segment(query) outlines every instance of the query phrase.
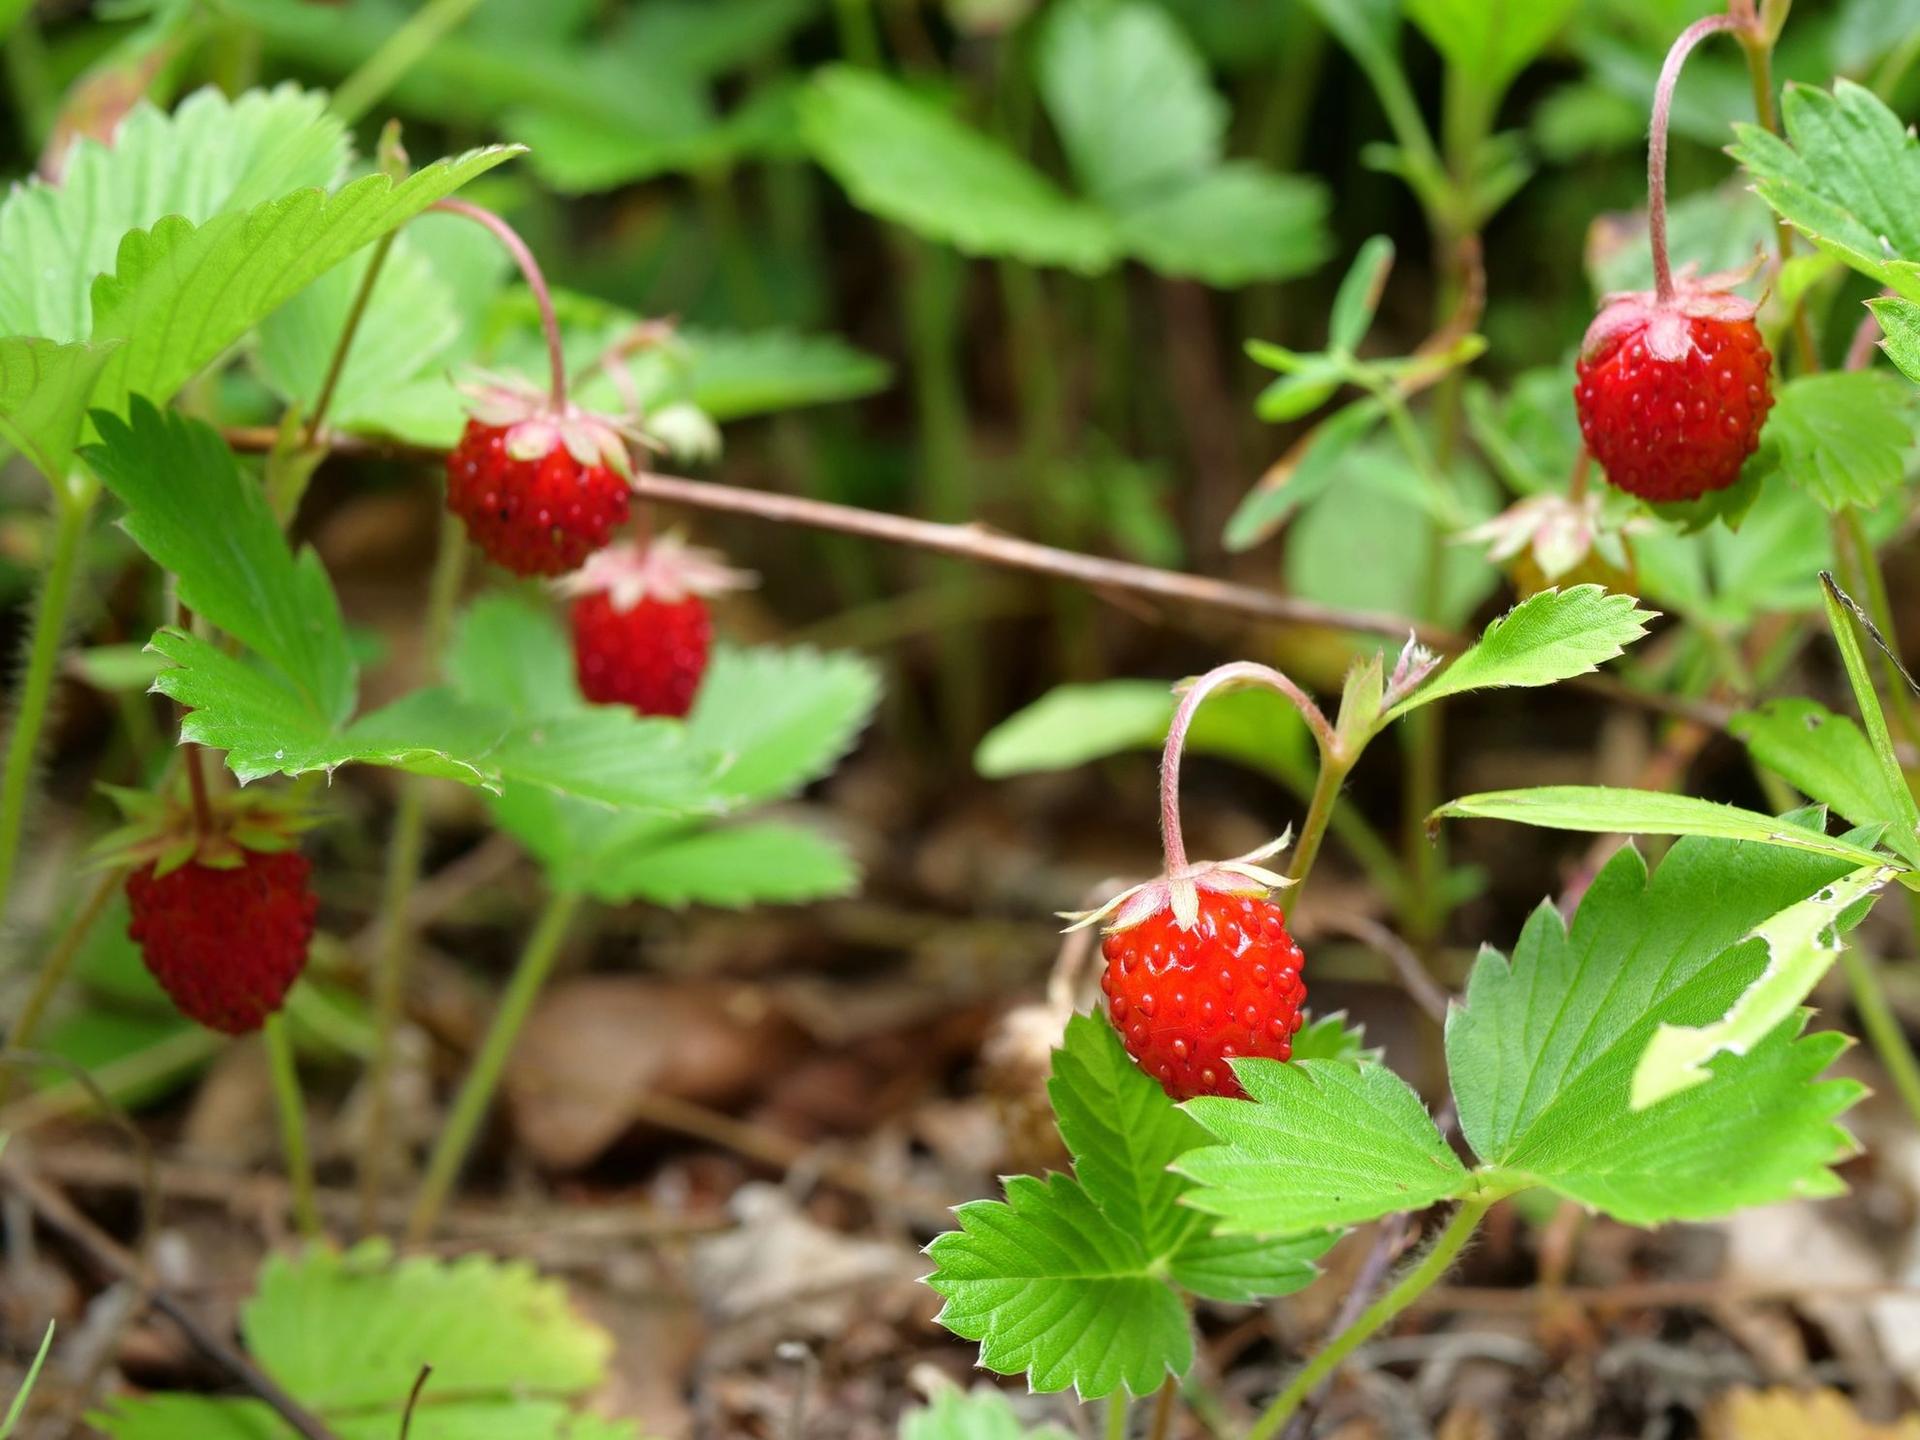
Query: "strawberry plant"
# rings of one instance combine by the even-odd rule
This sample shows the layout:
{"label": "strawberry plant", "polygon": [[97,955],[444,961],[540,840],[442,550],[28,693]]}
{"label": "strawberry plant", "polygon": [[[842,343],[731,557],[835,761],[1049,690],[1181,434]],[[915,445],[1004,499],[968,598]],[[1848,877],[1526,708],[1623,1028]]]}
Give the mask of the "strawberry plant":
{"label": "strawberry plant", "polygon": [[0,1437],[669,1440],[702,1433],[860,1440],[1299,1440],[1357,1433],[1702,1435],[1895,1414],[1920,1386],[1905,1326],[1920,1082],[1907,966],[1920,908],[1920,685],[1911,666],[1913,477],[1920,466],[1920,37],[1908,8],[1849,0],[1313,0],[1254,7],[1228,0],[620,0],[620,4],[223,0],[211,5],[0,6],[12,185],[0,203],[0,1006],[0,1250]]}

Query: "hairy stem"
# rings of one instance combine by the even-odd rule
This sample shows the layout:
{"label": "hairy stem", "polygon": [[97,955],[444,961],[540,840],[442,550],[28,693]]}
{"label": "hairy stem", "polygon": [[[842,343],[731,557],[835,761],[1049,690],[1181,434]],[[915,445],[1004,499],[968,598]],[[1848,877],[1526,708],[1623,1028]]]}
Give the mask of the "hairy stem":
{"label": "hairy stem", "polygon": [[550,292],[537,260],[523,239],[503,218],[491,211],[456,198],[445,198],[433,203],[431,209],[462,216],[487,228],[514,260],[536,301],[547,346],[550,369],[550,400],[555,411],[564,411],[567,404],[567,374],[559,327]]}
{"label": "hairy stem", "polygon": [[507,1058],[558,957],[580,897],[574,894],[558,893],[549,898],[522,953],[492,1021],[440,1133],[408,1221],[407,1242],[418,1244],[431,1235],[446,1199],[466,1159],[496,1091]]}
{"label": "hairy stem", "polygon": [[25,668],[16,693],[18,697],[0,771],[0,919],[4,917],[19,854],[34,778],[34,769],[52,695],[80,553],[91,512],[91,490],[83,500],[61,491],[57,494],[53,546],[39,589]]}
{"label": "hairy stem", "polygon": [[[374,1046],[368,1069],[369,1103],[367,1132],[359,1163],[359,1196],[362,1230],[374,1228],[385,1192],[391,1149],[391,1088],[397,1033],[404,1005],[406,977],[414,936],[407,919],[412,893],[419,880],[426,844],[425,776],[411,775],[404,777],[389,844],[380,913],[379,950],[375,974]],[[461,524],[450,514],[443,511],[424,627],[426,652],[436,666],[446,642],[466,566],[468,550]]]}
{"label": "hairy stem", "polygon": [[266,1019],[264,1034],[297,1228],[304,1239],[316,1240],[321,1234],[310,1148],[308,1142],[305,1106],[284,1011],[276,1011]]}
{"label": "hairy stem", "polygon": [[1850,944],[1843,950],[1842,959],[1861,1024],[1914,1122],[1920,1126],[1920,1063],[1901,1022],[1891,1006],[1874,961]]}
{"label": "hairy stem", "polygon": [[1162,836],[1168,876],[1173,876],[1189,867],[1179,815],[1179,787],[1182,753],[1195,715],[1206,698],[1220,689],[1239,684],[1259,684],[1277,692],[1295,706],[1312,731],[1322,754],[1322,772],[1324,776],[1328,757],[1339,753],[1339,744],[1332,727],[1313,699],[1286,675],[1270,667],[1245,661],[1219,666],[1194,681],[1184,693],[1170,725],[1163,753],[1160,791]]}
{"label": "hairy stem", "polygon": [[1268,1407],[1247,1434],[1244,1440],[1273,1440],[1307,1397],[1360,1345],[1384,1327],[1442,1278],[1478,1227],[1496,1197],[1483,1195],[1465,1199],[1426,1255],[1399,1282],[1313,1357]]}
{"label": "hairy stem", "polygon": [[1690,53],[1707,35],[1740,29],[1742,23],[1731,14],[1721,13],[1703,17],[1685,29],[1671,47],[1658,78],[1652,112],[1648,161],[1649,225],[1657,299],[1663,305],[1673,300],[1674,290],[1667,243],[1667,177],[1668,139],[1672,99],[1682,66]]}

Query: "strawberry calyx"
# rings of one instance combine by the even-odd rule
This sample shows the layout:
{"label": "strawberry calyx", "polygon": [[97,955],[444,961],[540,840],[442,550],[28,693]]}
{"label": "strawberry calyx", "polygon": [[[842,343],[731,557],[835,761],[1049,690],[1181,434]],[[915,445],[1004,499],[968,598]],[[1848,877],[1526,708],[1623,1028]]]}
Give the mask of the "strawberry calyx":
{"label": "strawberry calyx", "polygon": [[688,545],[679,534],[667,534],[643,543],[625,542],[609,545],[593,553],[579,569],[554,581],[556,591],[571,598],[604,593],[615,610],[624,613],[648,599],[674,605],[690,597],[708,597],[748,588],[757,583],[757,577],[750,572],[729,566],[720,551]]}
{"label": "strawberry calyx", "polygon": [[1193,930],[1199,919],[1200,892],[1263,898],[1296,882],[1264,866],[1263,862],[1289,846],[1292,837],[1290,829],[1276,839],[1244,855],[1227,860],[1188,864],[1150,881],[1126,889],[1096,909],[1079,912],[1061,912],[1060,918],[1070,921],[1068,933],[1100,923],[1103,933],[1111,934],[1133,928],[1158,915],[1169,912],[1181,930]]}
{"label": "strawberry calyx", "polygon": [[1629,335],[1638,334],[1654,359],[1669,363],[1683,359],[1694,349],[1693,320],[1712,320],[1727,323],[1752,322],[1759,304],[1733,292],[1732,287],[1752,277],[1754,268],[1697,277],[1691,264],[1672,276],[1672,293],[1664,298],[1657,291],[1617,292],[1604,296],[1601,307],[1582,340],[1580,359],[1591,364]]}
{"label": "strawberry calyx", "polygon": [[156,879],[190,864],[213,869],[238,869],[251,853],[276,853],[297,848],[301,834],[317,825],[319,819],[298,798],[284,793],[249,790],[210,797],[207,824],[199,824],[191,801],[175,795],[104,785],[100,786],[124,816],[124,823],[97,841],[92,852],[98,867],[137,869],[151,864]]}
{"label": "strawberry calyx", "polygon": [[512,381],[491,377],[460,387],[469,398],[468,414],[483,425],[504,430],[507,455],[518,461],[538,461],[562,446],[582,466],[602,466],[630,479],[633,470],[630,447],[649,443],[642,433],[614,418],[584,409],[568,401],[558,404],[546,393]]}

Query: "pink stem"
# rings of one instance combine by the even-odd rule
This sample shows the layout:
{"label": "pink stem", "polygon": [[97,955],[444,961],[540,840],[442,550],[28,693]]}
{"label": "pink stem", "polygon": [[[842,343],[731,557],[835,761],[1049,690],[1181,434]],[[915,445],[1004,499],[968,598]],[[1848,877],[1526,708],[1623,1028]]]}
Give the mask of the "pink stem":
{"label": "pink stem", "polygon": [[1173,717],[1164,749],[1161,773],[1161,814],[1164,854],[1169,877],[1188,867],[1179,814],[1179,781],[1182,752],[1193,720],[1202,702],[1215,691],[1239,683],[1261,684],[1281,694],[1293,704],[1313,732],[1324,757],[1338,747],[1333,728],[1312,698],[1282,672],[1258,663],[1242,661],[1219,666],[1194,681],[1186,691]]}
{"label": "pink stem", "polygon": [[443,198],[429,208],[465,217],[487,228],[513,258],[535,298],[548,348],[551,374],[551,400],[556,411],[564,411],[567,404],[567,379],[559,329],[552,299],[541,269],[531,250],[513,228],[497,214],[458,198]]}
{"label": "pink stem", "polygon": [[1710,34],[1741,29],[1744,22],[1734,15],[1723,13],[1701,18],[1682,32],[1668,52],[1657,82],[1652,113],[1648,164],[1649,220],[1657,302],[1665,304],[1672,300],[1674,291],[1668,252],[1666,229],[1666,189],[1669,126],[1672,98],[1682,66],[1693,48]]}

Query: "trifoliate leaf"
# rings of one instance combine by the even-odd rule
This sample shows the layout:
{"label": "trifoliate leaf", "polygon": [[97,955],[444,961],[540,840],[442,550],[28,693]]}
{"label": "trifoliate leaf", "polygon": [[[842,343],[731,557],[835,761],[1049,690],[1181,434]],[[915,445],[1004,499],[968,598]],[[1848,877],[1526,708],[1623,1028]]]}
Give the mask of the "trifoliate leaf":
{"label": "trifoliate leaf", "polygon": [[1775,474],[1810,494],[1831,512],[1851,506],[1872,509],[1903,482],[1920,412],[1912,388],[1882,369],[1800,376],[1777,388],[1759,449],[1748,465],[1762,481]]}
{"label": "trifoliate leaf", "polygon": [[1847,716],[1836,715],[1809,699],[1782,699],[1767,703],[1759,710],[1732,717],[1728,731],[1746,744],[1754,759],[1795,786],[1810,799],[1832,809],[1856,825],[1887,825],[1886,844],[1912,863],[1920,864],[1920,838],[1900,822],[1912,810],[1912,795],[1894,789],[1859,724]]}
{"label": "trifoliate leaf", "polygon": [[800,826],[771,822],[728,822],[665,835],[651,842],[635,833],[630,843],[608,846],[575,869],[560,867],[553,876],[555,884],[573,886],[613,904],[643,901],[674,908],[695,904],[741,910],[756,904],[798,904],[851,894],[858,886],[860,872],[844,849],[820,832]]}
{"label": "trifoliate leaf", "polygon": [[902,1421],[899,1440],[1071,1440],[1068,1432],[1054,1425],[1024,1429],[1005,1395],[985,1388],[967,1394],[952,1386],[945,1386],[924,1408],[909,1411]]}
{"label": "trifoliate leaf", "polygon": [[784,798],[828,772],[845,756],[866,724],[879,698],[879,679],[872,665],[858,656],[796,648],[757,647],[748,649],[722,646],[716,651],[686,723],[690,734],[702,748],[731,757],[720,783],[733,808]]}
{"label": "trifoliate leaf", "polygon": [[1434,812],[1434,820],[1445,817],[1511,820],[1544,828],[1603,834],[1701,836],[1750,842],[1848,861],[1851,866],[1875,866],[1887,858],[1852,840],[1829,836],[1816,829],[1717,802],[1663,792],[1588,786],[1552,786],[1467,796],[1444,805]]}
{"label": "trifoliate leaf", "polygon": [[1383,1065],[1335,1060],[1288,1062],[1247,1059],[1233,1065],[1251,1102],[1202,1096],[1185,1106],[1221,1143],[1184,1154],[1176,1167],[1199,1185],[1185,1202],[1220,1219],[1220,1232],[1286,1234],[1314,1228],[1351,1225],[1465,1193],[1473,1181],[1436,1128],[1423,1103],[1406,1083]]}
{"label": "trifoliate leaf", "polygon": [[286,85],[269,91],[252,90],[231,101],[212,87],[194,92],[169,115],[141,101],[120,121],[109,144],[82,138],[68,151],[58,185],[33,179],[12,189],[0,204],[0,251],[9,258],[0,280],[0,333],[43,336],[61,342],[82,340],[94,332],[90,292],[96,276],[113,270],[123,235],[174,215],[199,225],[226,211],[249,209],[291,189],[334,184],[347,158],[347,133],[326,110],[326,95]]}
{"label": "trifoliate leaf", "polygon": [[801,102],[802,133],[819,162],[846,188],[857,204],[926,238],[948,243],[970,255],[1013,258],[1095,274],[1109,268],[1118,256],[1118,241],[1109,218],[1097,208],[1068,196],[996,140],[966,126],[938,104],[885,77],[848,66],[832,66],[817,72]]}
{"label": "trifoliate leaf", "polygon": [[1756,178],[1755,190],[1776,212],[1826,252],[1910,300],[1920,300],[1920,146],[1902,120],[1868,88],[1842,78],[1831,93],[1804,85],[1788,85],[1782,95],[1781,114],[1785,139],[1757,125],[1736,125],[1738,140],[1730,152]]}
{"label": "trifoliate leaf", "polygon": [[[961,1230],[938,1238],[928,1251],[939,1267],[928,1283],[949,1300],[939,1319],[958,1334],[982,1342],[981,1363],[1004,1374],[1026,1370],[1035,1389],[1077,1388],[1084,1397],[1103,1396],[1122,1384],[1139,1396],[1165,1373],[1185,1373],[1193,1345],[1185,1312],[1168,1281],[1205,1298],[1240,1303],[1299,1290],[1316,1276],[1315,1263],[1337,1236],[1320,1226],[1283,1238],[1216,1234],[1213,1221],[1183,1203],[1192,1185],[1168,1166],[1211,1138],[1131,1061],[1109,1025],[1089,1015],[1072,1017],[1048,1087],[1063,1137],[1074,1158],[1077,1178],[1010,1179],[1005,1200],[960,1207]],[[1113,1343],[1125,1346],[1119,1357],[1106,1353]],[[1055,1274],[1069,1284],[1056,1294]]]}
{"label": "trifoliate leaf", "polygon": [[1411,697],[1399,705],[1386,717],[1391,720],[1434,700],[1476,689],[1513,686],[1540,687],[1593,671],[1643,636],[1655,612],[1642,610],[1633,596],[1610,593],[1600,585],[1579,585],[1565,591],[1547,590],[1532,596],[1490,624],[1478,642]]}
{"label": "trifoliate leaf", "polygon": [[1619,850],[1590,886],[1570,926],[1546,903],[1529,918],[1511,960],[1484,951],[1446,1031],[1449,1065],[1463,1133],[1481,1158],[1517,1183],[1537,1183],[1635,1224],[1716,1216],[1746,1205],[1839,1189],[1828,1167],[1850,1150],[1851,1141],[1832,1119],[1861,1093],[1857,1084],[1815,1078],[1846,1041],[1831,1033],[1796,1039],[1804,1019],[1791,1015],[1743,1053],[1713,1059],[1710,1079],[1645,1110],[1631,1109],[1634,1070],[1660,1025],[1696,1026],[1718,1021],[1767,968],[1767,945],[1747,936],[1853,868],[1834,859],[1768,845],[1689,837],[1676,844],[1652,878],[1632,846]]}
{"label": "trifoliate leaf", "polygon": [[1081,188],[1116,213],[1184,182],[1192,175],[1212,168],[1220,159],[1229,117],[1227,105],[1213,89],[1206,65],[1176,21],[1163,8],[1136,0],[1071,0],[1050,10],[1040,38],[1037,56],[1039,87]]}
{"label": "trifoliate leaf", "polygon": [[311,549],[295,556],[258,483],[246,479],[222,437],[207,424],[156,408],[135,396],[126,421],[100,411],[93,417],[102,440],[85,451],[87,462],[128,509],[121,525],[154,562],[175,576],[182,604],[238,640],[271,666],[283,688],[298,698],[310,728],[330,729],[343,723],[354,708],[357,672],[331,582]]}

